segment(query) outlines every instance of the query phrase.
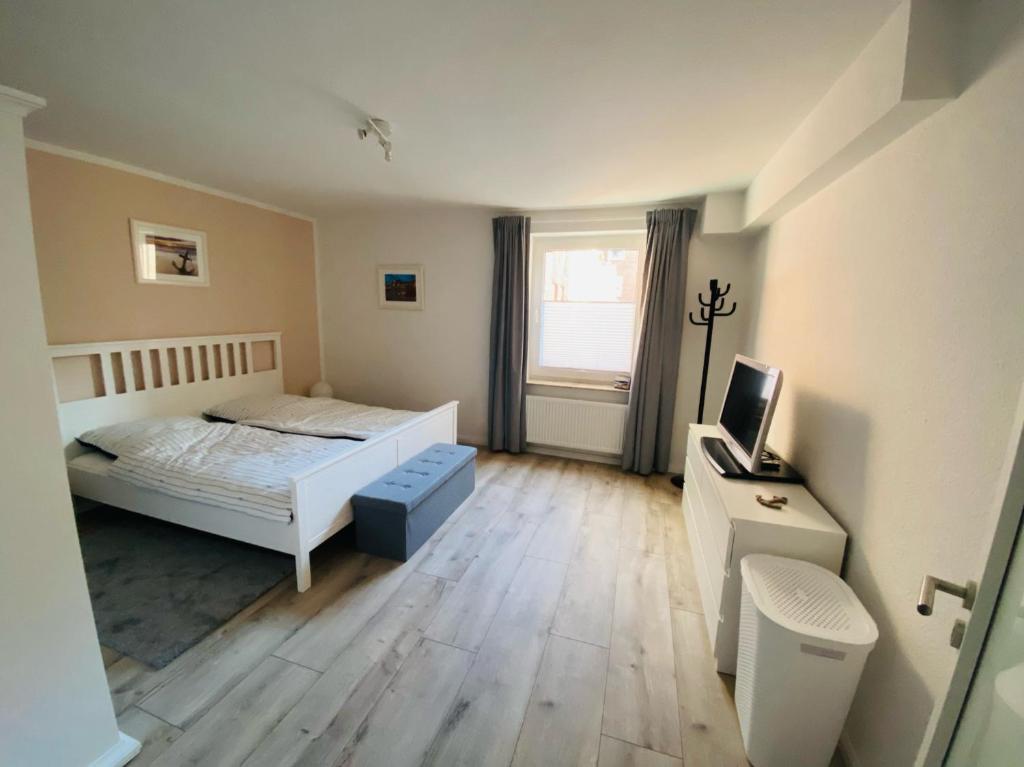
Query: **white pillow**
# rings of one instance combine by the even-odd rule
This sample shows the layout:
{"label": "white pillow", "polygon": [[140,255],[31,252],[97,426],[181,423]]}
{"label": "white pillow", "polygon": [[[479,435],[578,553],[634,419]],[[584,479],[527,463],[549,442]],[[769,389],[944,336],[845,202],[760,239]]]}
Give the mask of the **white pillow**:
{"label": "white pillow", "polygon": [[161,433],[171,430],[194,430],[197,424],[209,426],[202,419],[191,416],[180,416],[163,418],[149,418],[115,424],[86,431],[77,438],[81,444],[95,448],[116,457]]}
{"label": "white pillow", "polygon": [[307,402],[309,398],[299,395],[277,394],[259,394],[245,396],[215,405],[204,410],[204,415],[217,419],[236,423],[251,420],[263,420],[271,416],[287,406],[300,402]]}

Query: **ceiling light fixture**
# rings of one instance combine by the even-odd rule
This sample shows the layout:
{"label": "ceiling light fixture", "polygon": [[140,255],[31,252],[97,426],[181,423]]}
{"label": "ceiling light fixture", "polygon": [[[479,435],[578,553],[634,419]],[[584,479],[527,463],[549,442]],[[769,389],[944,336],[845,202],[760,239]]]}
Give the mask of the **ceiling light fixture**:
{"label": "ceiling light fixture", "polygon": [[384,151],[384,157],[385,161],[390,162],[392,158],[391,126],[387,121],[380,118],[371,117],[367,121],[366,127],[358,129],[358,135],[361,140],[365,139],[373,134]]}

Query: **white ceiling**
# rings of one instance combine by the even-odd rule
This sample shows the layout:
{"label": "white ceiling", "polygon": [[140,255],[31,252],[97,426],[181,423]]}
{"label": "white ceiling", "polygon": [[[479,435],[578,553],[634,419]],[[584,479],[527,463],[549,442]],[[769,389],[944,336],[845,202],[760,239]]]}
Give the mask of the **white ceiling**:
{"label": "white ceiling", "polygon": [[[744,186],[892,12],[898,0],[340,0],[159,0],[0,0],[0,83],[43,96],[50,105],[27,120],[28,136],[316,215],[344,206],[431,201],[533,209],[649,202]],[[370,113],[394,124],[394,161],[387,165],[378,146],[358,141],[355,127]]]}

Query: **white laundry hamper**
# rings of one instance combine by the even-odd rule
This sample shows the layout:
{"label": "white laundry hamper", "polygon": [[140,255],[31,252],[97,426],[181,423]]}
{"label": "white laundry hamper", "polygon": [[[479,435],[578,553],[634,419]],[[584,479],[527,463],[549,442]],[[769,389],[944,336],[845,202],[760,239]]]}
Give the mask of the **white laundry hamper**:
{"label": "white laundry hamper", "polygon": [[867,657],[879,636],[875,624],[848,585],[835,574],[811,563],[769,555],[755,554],[744,557],[741,563],[743,590],[740,620],[735,700],[746,753],[754,767],[826,767],[830,763]]}

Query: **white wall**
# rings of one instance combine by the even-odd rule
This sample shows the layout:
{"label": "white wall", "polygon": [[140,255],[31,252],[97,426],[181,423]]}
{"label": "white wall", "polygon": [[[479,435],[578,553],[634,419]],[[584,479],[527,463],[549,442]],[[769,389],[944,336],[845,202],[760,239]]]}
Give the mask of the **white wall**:
{"label": "white wall", "polygon": [[[361,211],[319,221],[320,274],[319,291],[323,326],[325,375],[339,397],[372,404],[411,409],[426,409],[454,399],[459,400],[459,439],[479,445],[486,441],[486,425],[490,308],[493,253],[491,222],[495,212],[478,208],[432,207]],[[378,309],[376,281],[378,264],[415,263],[424,265],[425,303],[422,311]]]}
{"label": "white wall", "polygon": [[966,88],[960,97],[770,227],[760,240],[757,261],[760,301],[752,315],[750,347],[754,355],[784,368],[786,380],[770,440],[806,474],[811,489],[851,534],[846,576],[879,624],[881,639],[869,661],[846,730],[856,765],[912,765],[932,710],[942,700],[956,656],[947,642],[953,619],[962,615],[955,600],[939,596],[933,617],[918,616],[914,608],[921,579],[927,572],[959,582],[980,576],[994,525],[993,495],[1024,370],[1024,259],[1021,202],[1024,198],[1024,45],[1019,1],[973,3],[969,24],[962,31]]}
{"label": "white wall", "polygon": [[[426,408],[450,399],[460,399],[460,439],[478,444],[486,443],[490,305],[493,256],[491,220],[498,212],[479,208],[432,207],[427,208],[356,211],[320,222],[320,299],[323,322],[325,375],[339,397],[394,407]],[[732,236],[693,238],[687,277],[687,309],[697,312],[696,296],[712,276],[734,284],[729,300],[736,298],[740,306],[735,316],[722,320],[716,329],[705,419],[716,419],[733,355],[739,350],[747,325],[746,312],[750,304],[752,240]],[[687,325],[684,331],[671,470],[681,472],[683,468],[686,424],[695,419],[704,346],[704,329]],[[425,267],[426,305],[422,312],[377,309],[376,265],[387,263],[422,263]],[[644,208],[546,212],[532,215],[534,231],[582,231],[605,228],[644,227]],[[531,391],[552,395],[550,387],[530,387]],[[562,390],[573,396],[596,398],[576,390]],[[601,399],[625,397],[616,391]]]}
{"label": "white wall", "polygon": [[0,550],[0,763],[19,766],[89,765],[119,742],[86,588],[57,425],[56,406],[48,358],[31,226],[21,117],[5,110],[5,96],[0,92],[0,255],[4,272],[0,284],[0,340],[3,392],[0,402],[0,485],[4,489]]}

